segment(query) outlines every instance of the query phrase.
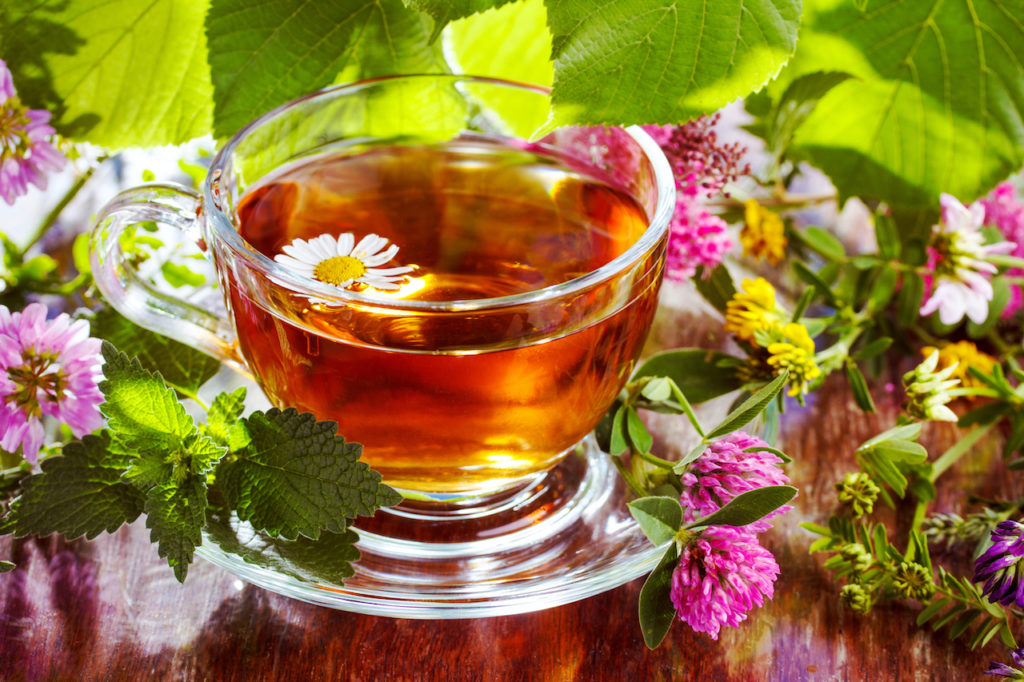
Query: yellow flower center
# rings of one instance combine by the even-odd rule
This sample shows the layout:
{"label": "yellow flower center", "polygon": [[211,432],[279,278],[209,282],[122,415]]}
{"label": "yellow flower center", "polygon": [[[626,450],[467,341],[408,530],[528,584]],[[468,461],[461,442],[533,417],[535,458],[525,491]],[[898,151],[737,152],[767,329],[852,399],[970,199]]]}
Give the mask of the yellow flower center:
{"label": "yellow flower center", "polygon": [[761,206],[756,200],[750,199],[745,204],[745,223],[740,235],[740,240],[744,251],[744,255],[759,260],[765,260],[774,265],[782,261],[785,256],[785,249],[787,245],[784,223],[778,214]]}
{"label": "yellow flower center", "polygon": [[315,266],[313,275],[316,280],[336,286],[341,286],[354,280],[366,273],[366,268],[362,261],[352,256],[335,256],[322,261]]}
{"label": "yellow flower center", "polygon": [[727,304],[726,321],[723,329],[729,333],[733,333],[741,340],[752,341],[755,333],[761,329],[770,329],[778,320],[775,305],[775,291],[771,284],[761,277],[754,280],[744,279],[742,283],[742,291],[736,293]]}

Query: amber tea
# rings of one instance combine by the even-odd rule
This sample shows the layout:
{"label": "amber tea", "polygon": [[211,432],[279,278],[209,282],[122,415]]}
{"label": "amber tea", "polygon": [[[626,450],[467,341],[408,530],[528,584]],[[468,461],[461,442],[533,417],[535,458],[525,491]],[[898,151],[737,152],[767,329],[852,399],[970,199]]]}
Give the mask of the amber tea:
{"label": "amber tea", "polygon": [[[281,289],[270,304],[251,299],[228,272],[226,278],[240,351],[271,401],[338,422],[341,435],[364,445],[364,458],[396,488],[439,494],[497,489],[530,473],[546,470],[591,431],[629,376],[655,311],[663,245],[654,248],[624,282],[612,275],[564,295],[530,297],[529,293],[570,281],[600,268],[625,252],[649,226],[648,216],[635,200],[599,174],[541,147],[515,147],[480,136],[434,146],[384,147],[322,156],[280,169],[249,190],[238,204],[239,231],[247,243],[272,259],[296,239],[308,240],[326,234],[378,235],[399,248],[387,267],[412,267],[393,292],[352,285],[380,302],[320,300]],[[474,301],[516,296],[482,308]]]}

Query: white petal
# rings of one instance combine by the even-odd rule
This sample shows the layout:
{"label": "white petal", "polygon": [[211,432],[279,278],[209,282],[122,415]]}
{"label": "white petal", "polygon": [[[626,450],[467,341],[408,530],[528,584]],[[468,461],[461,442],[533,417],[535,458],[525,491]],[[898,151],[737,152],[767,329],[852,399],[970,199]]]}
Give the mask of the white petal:
{"label": "white petal", "polygon": [[378,276],[392,276],[405,274],[414,270],[414,268],[410,266],[398,266],[400,267],[386,268],[367,268],[367,274]]}
{"label": "white petal", "polygon": [[352,250],[354,242],[354,234],[347,232],[339,236],[337,242],[335,251],[338,256],[349,256]]}
{"label": "white petal", "polygon": [[309,263],[305,261],[296,259],[284,254],[279,254],[273,259],[278,263],[298,274],[309,277],[313,276],[315,265]]}
{"label": "white petal", "polygon": [[362,262],[368,267],[383,265],[392,259],[398,252],[400,248],[396,245],[392,244],[392,245],[380,253],[375,255],[371,255],[361,258]]}
{"label": "white petal", "polygon": [[318,261],[326,260],[335,256],[336,254],[337,243],[334,237],[328,233],[324,233],[310,241],[310,243],[318,257]]}
{"label": "white petal", "polygon": [[937,290],[935,295],[940,297],[939,306],[939,316],[943,324],[950,325],[954,324],[962,319],[966,310],[966,304],[964,291],[966,288],[961,285],[949,284],[941,284]]}
{"label": "white petal", "polygon": [[374,288],[384,290],[396,290],[400,288],[400,285],[396,282],[392,280],[384,278],[379,278],[365,275],[358,280]]}
{"label": "white petal", "polygon": [[968,211],[970,223],[970,229],[975,231],[980,229],[984,221],[985,215],[985,206],[977,201],[970,205]]}
{"label": "white petal", "polygon": [[972,291],[965,293],[965,308],[967,316],[973,321],[978,324],[982,324],[988,318],[988,301],[991,300],[982,296],[980,292]]}
{"label": "white petal", "polygon": [[986,300],[991,300],[993,296],[993,291],[992,286],[988,279],[979,273],[970,271],[958,271],[957,273],[968,288],[980,295]]}
{"label": "white petal", "polygon": [[317,255],[307,241],[302,239],[297,239],[290,244],[283,247],[282,252],[298,260],[310,263],[314,263],[319,262]]}
{"label": "white petal", "polygon": [[375,234],[369,234],[362,238],[353,250],[351,255],[361,259],[376,253],[387,244],[387,239],[380,237]]}

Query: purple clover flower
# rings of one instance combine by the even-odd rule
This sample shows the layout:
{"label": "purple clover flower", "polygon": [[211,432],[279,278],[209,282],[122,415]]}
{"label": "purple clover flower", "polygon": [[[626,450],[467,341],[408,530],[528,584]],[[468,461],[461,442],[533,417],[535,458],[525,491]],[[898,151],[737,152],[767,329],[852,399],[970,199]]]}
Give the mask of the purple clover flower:
{"label": "purple clover flower", "polygon": [[977,583],[985,581],[983,592],[991,601],[1006,605],[1014,604],[1019,607],[1024,607],[1024,583],[1021,579],[1024,574],[1024,564],[1021,560],[1024,556],[1024,524],[1011,520],[1000,522],[992,532],[990,538],[992,545],[976,560],[973,581]]}
{"label": "purple clover flower", "polygon": [[[758,447],[768,447],[765,442],[742,431],[737,431],[711,443],[679,479],[684,487],[680,500],[687,522],[715,512],[740,494],[759,487],[788,484],[791,480],[778,466],[783,462],[777,455],[765,450],[747,452],[743,450]],[[782,514],[791,509],[791,505],[785,505],[746,527],[754,532],[763,532],[772,526],[768,519]]]}
{"label": "purple clover flower", "polygon": [[23,458],[31,462],[36,462],[44,438],[43,415],[49,415],[69,426],[75,436],[80,437],[100,427],[103,421],[98,406],[104,399],[97,385],[100,378],[100,340],[89,337],[89,325],[85,320],[71,321],[67,314],[62,314],[50,321],[46,320],[46,306],[33,302],[21,312],[12,313],[4,306],[0,306],[0,448],[13,453],[21,446]]}
{"label": "purple clover flower", "polygon": [[57,132],[49,125],[50,113],[44,110],[31,110],[24,106],[16,94],[11,73],[3,60],[0,60],[0,195],[8,205],[12,205],[17,197],[27,192],[29,183],[45,190],[47,183],[47,173],[62,170],[67,159],[49,141]]}
{"label": "purple clover flower", "polygon": [[1017,648],[1010,651],[1010,656],[1015,666],[1011,666],[997,661],[990,661],[989,668],[983,673],[988,675],[1005,677],[1006,678],[1019,680],[1024,679],[1024,662],[1024,648]]}
{"label": "purple clover flower", "polygon": [[721,625],[735,627],[747,617],[747,612],[773,596],[774,584],[780,570],[773,555],[759,544],[756,534],[748,529],[725,526],[711,526],[695,537],[683,548],[679,564],[673,573],[670,591],[670,598],[680,618],[696,631],[705,632],[717,641]]}

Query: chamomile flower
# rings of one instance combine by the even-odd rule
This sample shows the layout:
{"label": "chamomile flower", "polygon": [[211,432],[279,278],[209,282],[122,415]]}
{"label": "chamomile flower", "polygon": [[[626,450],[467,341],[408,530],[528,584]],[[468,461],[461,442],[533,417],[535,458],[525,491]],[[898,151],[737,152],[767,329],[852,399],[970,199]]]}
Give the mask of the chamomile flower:
{"label": "chamomile flower", "polygon": [[326,233],[309,240],[299,238],[282,248],[283,253],[275,255],[274,260],[297,274],[344,289],[360,285],[381,290],[399,290],[403,275],[415,269],[410,266],[379,268],[395,257],[399,249],[397,245],[388,245],[388,240],[375,234],[366,235],[356,244],[353,233],[344,233],[336,237]]}

